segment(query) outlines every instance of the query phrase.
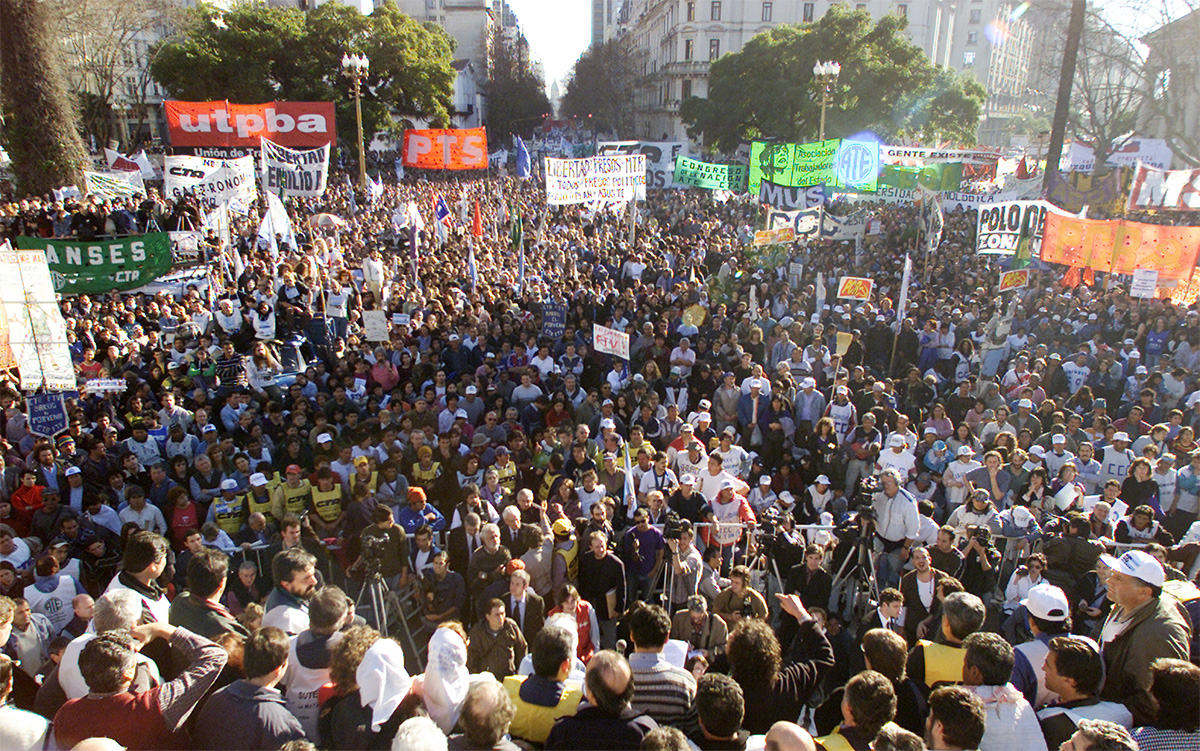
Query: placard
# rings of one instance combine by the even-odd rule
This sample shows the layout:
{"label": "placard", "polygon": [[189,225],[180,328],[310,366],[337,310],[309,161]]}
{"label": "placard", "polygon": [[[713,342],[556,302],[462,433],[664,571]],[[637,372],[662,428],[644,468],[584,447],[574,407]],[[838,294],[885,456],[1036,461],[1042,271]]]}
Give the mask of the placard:
{"label": "placard", "polygon": [[753,244],[757,246],[770,245],[783,243],[794,242],[796,237],[795,229],[791,226],[786,225],[776,228],[756,231]]}
{"label": "placard", "polygon": [[1030,283],[1031,270],[1027,269],[1021,269],[1010,271],[1002,272],[999,279],[999,287],[998,292],[1002,293],[1028,287]]}
{"label": "placard", "polygon": [[560,205],[584,203],[627,203],[635,197],[644,197],[646,185],[646,157],[640,154],[574,159],[545,158],[545,179],[547,203],[551,205]]}
{"label": "placard", "polygon": [[415,168],[455,170],[485,169],[489,166],[486,133],[484,128],[468,129],[436,129],[406,130],[404,134],[403,155],[403,166]]}
{"label": "placard", "polygon": [[37,393],[28,395],[26,401],[29,430],[34,434],[51,438],[64,431],[69,427],[69,422],[64,393],[60,391]]}
{"label": "placard", "polygon": [[870,299],[873,286],[873,280],[869,278],[847,277],[840,278],[837,293],[837,297],[843,299],[851,299],[865,301]]}
{"label": "placard", "polygon": [[630,340],[629,334],[596,324],[593,327],[593,348],[598,352],[610,354],[625,360],[629,360]]}
{"label": "placard", "polygon": [[804,237],[814,235],[818,232],[820,216],[820,210],[815,208],[790,211],[771,210],[768,214],[766,223],[767,229],[775,229],[785,227],[792,227],[795,237]]}
{"label": "placard", "polygon": [[1136,298],[1151,299],[1155,297],[1157,287],[1159,278],[1159,271],[1156,269],[1150,269],[1141,268],[1134,270],[1131,283],[1129,289],[1129,295]]}
{"label": "placard", "polygon": [[977,229],[977,253],[1009,256],[1013,255],[1023,240],[1029,240],[1032,250],[1040,250],[1043,235],[1045,215],[1052,206],[1046,201],[1009,201],[981,205],[978,212]]}
{"label": "placard", "polygon": [[8,332],[8,340],[20,374],[21,388],[26,391],[43,390],[74,390],[76,386],[75,370],[70,351],[65,322],[59,307],[45,253],[40,250],[14,250],[6,240],[0,246],[0,299]]}
{"label": "placard", "polygon": [[386,342],[390,340],[387,317],[384,311],[376,310],[362,311],[362,317],[364,336],[368,341],[379,342]]}
{"label": "placard", "polygon": [[542,336],[554,340],[562,339],[565,329],[567,309],[565,304],[548,302],[542,304]]}
{"label": "placard", "polygon": [[280,196],[311,198],[322,196],[326,188],[330,149],[329,145],[309,150],[295,150],[284,147],[264,138],[262,142],[262,185],[264,190]]}

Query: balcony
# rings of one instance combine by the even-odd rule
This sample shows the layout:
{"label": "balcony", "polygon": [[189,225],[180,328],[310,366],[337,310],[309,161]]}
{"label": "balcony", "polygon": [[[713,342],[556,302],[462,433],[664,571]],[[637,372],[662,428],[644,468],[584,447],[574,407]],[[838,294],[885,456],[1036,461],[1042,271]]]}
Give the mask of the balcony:
{"label": "balcony", "polygon": [[711,63],[708,61],[694,61],[675,62],[667,63],[662,66],[661,70],[664,74],[673,75],[707,74]]}

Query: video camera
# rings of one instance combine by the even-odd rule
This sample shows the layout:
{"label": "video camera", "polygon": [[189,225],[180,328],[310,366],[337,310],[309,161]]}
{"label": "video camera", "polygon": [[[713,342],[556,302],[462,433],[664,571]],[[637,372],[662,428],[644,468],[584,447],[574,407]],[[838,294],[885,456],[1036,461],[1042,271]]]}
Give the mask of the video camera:
{"label": "video camera", "polygon": [[380,573],[382,568],[382,560],[384,555],[386,542],[384,538],[366,535],[362,539],[361,558],[365,577],[370,578]]}

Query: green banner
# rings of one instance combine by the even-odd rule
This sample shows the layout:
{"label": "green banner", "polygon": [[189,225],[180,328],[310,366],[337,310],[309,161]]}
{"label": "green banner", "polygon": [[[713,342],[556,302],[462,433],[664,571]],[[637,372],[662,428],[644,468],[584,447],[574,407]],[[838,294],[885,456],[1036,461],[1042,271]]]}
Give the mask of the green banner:
{"label": "green banner", "polygon": [[17,237],[18,249],[39,249],[45,251],[56,292],[63,294],[96,294],[138,288],[169,272],[172,267],[171,245],[168,233],[151,233],[143,235],[90,241]]}
{"label": "green banner", "polygon": [[963,162],[935,163],[917,167],[908,167],[893,165],[884,165],[878,186],[883,187],[910,190],[922,187],[935,192],[954,192],[960,190],[963,172]]}
{"label": "green banner", "polygon": [[756,196],[762,180],[766,180],[775,184],[790,187],[834,186],[839,187],[852,187],[862,192],[874,192],[878,189],[879,149],[877,142],[836,139],[829,139],[820,142],[797,144],[754,142],[751,146],[749,178],[749,191]]}
{"label": "green banner", "polygon": [[745,192],[747,179],[747,167],[743,165],[729,165],[706,163],[679,155],[675,161],[674,180],[676,184],[713,190],[723,190],[737,192]]}

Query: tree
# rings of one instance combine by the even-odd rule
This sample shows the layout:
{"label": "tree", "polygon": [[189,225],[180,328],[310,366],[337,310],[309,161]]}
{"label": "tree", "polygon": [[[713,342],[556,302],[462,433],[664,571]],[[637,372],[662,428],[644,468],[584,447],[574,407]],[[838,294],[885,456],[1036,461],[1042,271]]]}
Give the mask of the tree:
{"label": "tree", "polygon": [[74,109],[56,56],[48,19],[48,8],[38,0],[0,0],[0,97],[5,115],[4,140],[11,155],[14,173],[20,190],[30,194],[48,194],[51,190],[78,183],[87,157],[78,129],[78,115]]}
{"label": "tree", "polygon": [[630,44],[618,37],[601,44],[592,46],[577,60],[561,101],[561,108],[563,116],[584,119],[591,118],[594,130],[628,134],[634,131],[634,97],[639,65]]}
{"label": "tree", "polygon": [[421,24],[400,11],[390,0],[366,16],[342,3],[327,3],[310,12],[258,4],[240,4],[221,14],[211,6],[197,6],[188,12],[179,35],[157,47],[151,67],[152,76],[176,98],[201,101],[226,99],[241,103],[279,100],[336,102],[340,133],[355,132],[355,113],[350,81],[340,72],[343,53],[363,53],[370,58],[370,73],[363,81],[362,106],[365,138],[369,142],[377,132],[392,132],[395,117],[423,118],[442,128],[450,123],[455,72],[451,66],[454,42],[437,24]]}
{"label": "tree", "polygon": [[514,133],[527,135],[552,110],[544,88],[544,78],[539,69],[530,60],[528,43],[522,34],[512,43],[505,41],[502,34],[497,34],[493,44],[491,76],[483,88],[488,101],[486,124],[489,137],[498,144]]}
{"label": "tree", "polygon": [[837,3],[813,24],[777,26],[751,39],[740,52],[723,56],[710,66],[708,99],[690,98],[681,104],[681,115],[691,134],[724,151],[732,151],[742,141],[772,137],[787,141],[811,141],[818,136],[821,99],[811,70],[815,62],[833,57],[841,64],[841,74],[834,86],[826,113],[827,135],[846,136],[868,130],[885,139],[906,132],[916,132],[929,139],[973,142],[986,93],[982,86],[963,75],[937,69],[906,36],[907,18],[889,13],[874,23],[869,13]]}

